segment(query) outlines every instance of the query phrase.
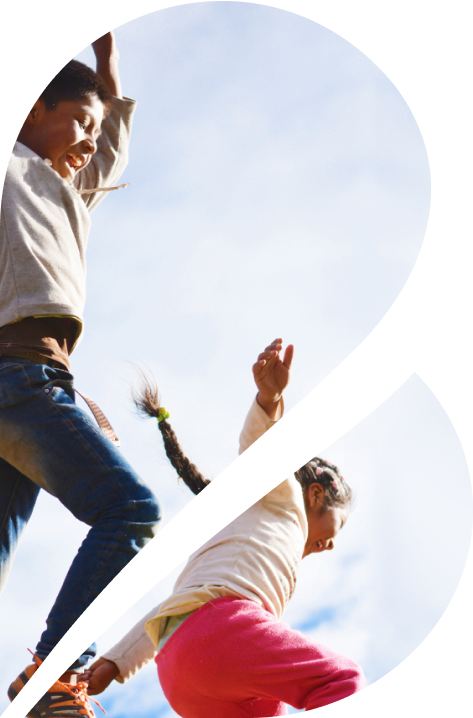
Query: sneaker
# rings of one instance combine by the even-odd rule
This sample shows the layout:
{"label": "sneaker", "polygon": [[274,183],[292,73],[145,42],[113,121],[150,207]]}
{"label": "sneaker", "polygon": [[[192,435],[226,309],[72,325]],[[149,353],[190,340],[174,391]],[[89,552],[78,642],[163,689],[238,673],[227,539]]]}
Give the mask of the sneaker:
{"label": "sneaker", "polygon": [[[95,718],[87,693],[87,683],[79,682],[75,685],[57,681],[29,712],[26,718],[85,718]],[[18,694],[37,670],[41,662],[35,655],[36,664],[29,665],[8,688],[8,696],[12,702]],[[101,709],[106,713],[97,701],[91,698]]]}

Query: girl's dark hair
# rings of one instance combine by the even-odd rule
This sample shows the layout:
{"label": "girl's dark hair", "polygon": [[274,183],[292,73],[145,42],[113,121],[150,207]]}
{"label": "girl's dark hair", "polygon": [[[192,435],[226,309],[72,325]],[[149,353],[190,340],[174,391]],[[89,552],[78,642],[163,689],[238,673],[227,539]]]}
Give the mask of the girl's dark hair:
{"label": "girl's dark hair", "polygon": [[[349,508],[353,497],[351,489],[345,481],[337,467],[321,458],[315,457],[296,472],[295,476],[304,489],[314,483],[318,483],[323,487],[325,496],[324,508],[337,507]],[[190,462],[184,454],[173,430],[165,418],[157,423],[163,437],[164,445],[167,456],[178,475],[191,490],[195,494],[199,494],[210,482],[202,476],[195,465]],[[158,418],[160,414],[159,392],[155,380],[150,380],[143,372],[139,371],[141,383],[139,392],[132,391],[133,400],[139,412],[147,416]]]}
{"label": "girl's dark hair", "polygon": [[106,115],[110,112],[113,102],[113,97],[102,79],[99,75],[86,65],[73,59],[57,74],[45,89],[40,97],[45,103],[47,110],[52,110],[56,108],[59,102],[63,100],[70,101],[85,97],[97,96],[104,106]]}
{"label": "girl's dark hair", "polygon": [[350,508],[353,498],[353,492],[344,479],[340,471],[336,466],[320,458],[316,457],[299,469],[295,474],[296,477],[304,489],[308,488],[312,483],[319,483],[324,490],[324,508],[339,507]]}
{"label": "girl's dark hair", "polygon": [[[209,481],[202,476],[195,465],[190,462],[184,454],[180,446],[176,436],[170,424],[165,418],[158,422],[158,426],[162,434],[165,449],[167,456],[178,475],[190,489],[194,494],[198,494],[208,485]],[[155,381],[150,379],[140,371],[141,386],[138,393],[133,392],[133,400],[139,412],[148,416],[158,418],[160,409],[159,394],[158,388]]]}

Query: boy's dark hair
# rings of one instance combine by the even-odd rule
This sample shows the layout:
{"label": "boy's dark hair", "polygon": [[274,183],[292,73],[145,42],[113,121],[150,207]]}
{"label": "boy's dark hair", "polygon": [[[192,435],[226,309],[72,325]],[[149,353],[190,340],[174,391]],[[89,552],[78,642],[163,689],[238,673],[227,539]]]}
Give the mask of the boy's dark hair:
{"label": "boy's dark hair", "polygon": [[351,489],[345,481],[338,467],[325,460],[315,456],[312,460],[296,471],[295,476],[304,489],[308,488],[312,483],[319,483],[324,490],[324,509],[335,507],[350,508],[353,498],[353,494]]}
{"label": "boy's dark hair", "polygon": [[[294,474],[304,490],[312,483],[318,483],[324,488],[324,508],[337,507],[350,508],[353,497],[352,490],[345,481],[337,467],[321,458],[315,457]],[[210,482],[202,476],[195,465],[190,462],[184,454],[173,430],[166,419],[161,419],[158,424],[163,437],[164,445],[167,456],[178,475],[191,490],[195,494],[199,494]],[[159,392],[155,381],[150,379],[140,371],[141,386],[138,393],[133,392],[133,399],[139,412],[147,416],[158,418],[160,414]]]}
{"label": "boy's dark hair", "polygon": [[73,59],[57,74],[45,89],[40,97],[45,103],[47,110],[51,110],[55,109],[60,101],[72,101],[81,98],[96,95],[104,106],[105,114],[109,113],[112,107],[113,101],[113,97],[102,79],[99,75],[86,65]]}

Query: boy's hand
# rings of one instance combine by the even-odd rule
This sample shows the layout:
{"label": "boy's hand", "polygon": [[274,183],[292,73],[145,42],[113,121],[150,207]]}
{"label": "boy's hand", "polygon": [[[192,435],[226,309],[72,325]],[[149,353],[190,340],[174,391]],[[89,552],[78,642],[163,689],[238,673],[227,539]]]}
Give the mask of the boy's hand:
{"label": "boy's hand", "polygon": [[103,658],[100,658],[89,667],[80,678],[88,683],[87,693],[91,695],[99,694],[105,690],[119,673],[120,672],[118,666],[113,662]]}
{"label": "boy's hand", "polygon": [[91,44],[96,55],[97,65],[96,71],[101,76],[113,96],[122,98],[118,66],[119,53],[116,44],[113,32],[108,32]]}
{"label": "boy's hand", "polygon": [[102,36],[92,43],[92,47],[96,56],[98,62],[101,61],[107,61],[111,59],[118,61],[119,57],[119,54],[115,39],[113,32],[109,32]]}
{"label": "boy's hand", "polygon": [[280,353],[282,349],[282,339],[276,339],[258,356],[258,360],[253,366],[253,374],[258,390],[257,399],[258,403],[273,420],[277,417],[282,394],[289,382],[290,374],[294,351],[293,345],[288,345],[285,351],[283,360],[280,359]]}

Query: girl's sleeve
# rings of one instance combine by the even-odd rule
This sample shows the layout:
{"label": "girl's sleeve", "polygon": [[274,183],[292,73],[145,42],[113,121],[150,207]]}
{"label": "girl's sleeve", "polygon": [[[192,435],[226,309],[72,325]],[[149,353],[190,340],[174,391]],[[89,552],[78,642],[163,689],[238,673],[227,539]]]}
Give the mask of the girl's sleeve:
{"label": "girl's sleeve", "polygon": [[145,625],[148,620],[155,617],[159,611],[159,607],[154,608],[139,621],[112,649],[105,653],[102,657],[115,663],[120,671],[116,679],[119,683],[123,683],[133,676],[155,657],[157,652],[154,645],[145,630]]}
{"label": "girl's sleeve", "polygon": [[239,454],[243,453],[251,445],[280,419],[284,412],[284,402],[282,398],[280,403],[278,420],[271,420],[267,414],[258,403],[255,397],[245,420],[240,436],[240,441]]}
{"label": "girl's sleeve", "polygon": [[[78,173],[73,185],[77,190],[92,189],[100,187],[107,187],[115,185],[126,167],[128,160],[128,149],[134,112],[136,107],[136,101],[126,98],[114,98],[112,110],[102,123],[102,130],[97,142],[97,149],[88,165]],[[106,192],[98,192],[81,196],[90,212],[108,193]]]}
{"label": "girl's sleeve", "polygon": [[[271,420],[266,413],[260,406],[255,398],[245,420],[240,436],[240,445],[239,454],[243,453],[250,446],[278,421],[282,416],[284,412],[284,400],[281,398],[277,420]],[[292,476],[277,486],[264,497],[264,501],[273,504],[295,504],[301,507],[299,518],[301,525],[305,527],[306,523],[304,508],[300,498],[301,494],[301,487],[296,478]]]}

